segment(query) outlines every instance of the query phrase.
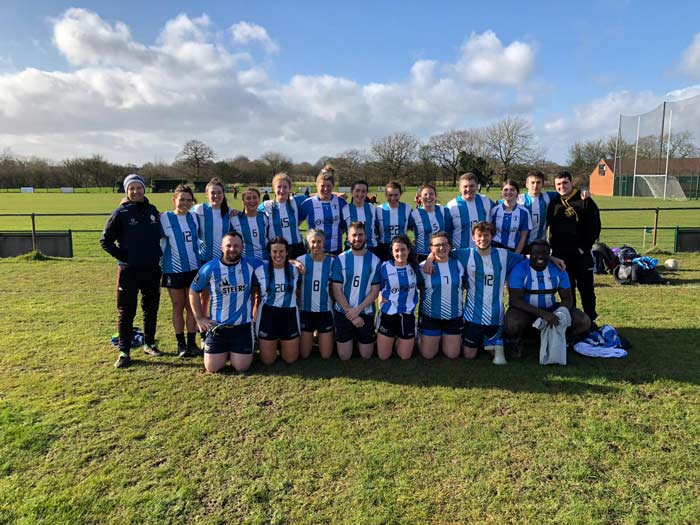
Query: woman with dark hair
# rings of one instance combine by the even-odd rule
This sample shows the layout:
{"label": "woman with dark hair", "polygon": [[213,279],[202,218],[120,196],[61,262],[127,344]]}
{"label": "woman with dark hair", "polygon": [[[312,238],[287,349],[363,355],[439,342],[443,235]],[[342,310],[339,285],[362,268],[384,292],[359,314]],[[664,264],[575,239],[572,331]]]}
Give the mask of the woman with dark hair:
{"label": "woman with dark hair", "polygon": [[415,339],[415,311],[418,301],[418,288],[422,278],[415,261],[410,240],[406,235],[398,235],[393,238],[389,246],[392,259],[381,265],[380,315],[377,339],[377,350],[379,358],[383,360],[390,358],[392,354],[395,340],[397,353],[401,359],[408,359],[412,356]]}
{"label": "woman with dark hair", "polygon": [[266,286],[262,291],[262,305],[257,317],[258,333],[258,339],[261,359],[265,365],[273,364],[277,357],[278,342],[281,349],[281,357],[287,363],[291,363],[297,360],[299,356],[299,340],[300,334],[299,317],[297,305],[297,284],[299,280],[299,271],[289,261],[289,245],[285,237],[275,237],[268,242],[267,249],[269,256],[269,262],[265,262],[265,272],[267,276]]}
{"label": "woman with dark hair", "polygon": [[519,186],[517,182],[508,178],[502,185],[502,201],[490,209],[490,219],[496,231],[492,241],[493,246],[507,249],[516,253],[521,254],[525,248],[532,225],[530,214],[525,207],[517,203],[517,199],[519,191]]}
{"label": "woman with dark hair", "polygon": [[[195,342],[197,324],[188,299],[189,288],[199,268],[197,224],[195,217],[190,211],[196,201],[192,189],[188,186],[180,184],[173,192],[172,200],[174,207],[173,211],[163,212],[160,217],[162,230],[161,247],[163,252],[162,265],[163,274],[161,286],[167,289],[173,306],[172,321],[177,343],[177,353],[179,357],[188,357],[198,355],[200,351]],[[185,326],[187,330],[187,341],[184,334]]]}
{"label": "woman with dark hair", "polygon": [[403,190],[401,184],[397,181],[389,181],[386,185],[385,190],[386,202],[377,208],[377,216],[379,236],[378,245],[378,256],[382,262],[390,260],[391,256],[389,246],[392,238],[398,235],[406,234],[411,213],[411,206],[400,201]]}
{"label": "woman with dark hair", "polygon": [[126,196],[107,221],[100,240],[101,247],[118,261],[117,286],[117,301],[119,341],[118,345],[120,353],[114,367],[123,368],[131,364],[130,354],[133,324],[137,308],[139,290],[142,296],[141,303],[143,312],[145,343],[143,350],[145,354],[158,357],[164,355],[156,346],[155,337],[160,296],[160,280],[161,274],[160,261],[162,253],[160,243],[161,231],[158,211],[145,196],[145,180],[137,174],[130,174],[124,180],[123,185]]}
{"label": "woman with dark hair", "polygon": [[221,258],[221,242],[223,235],[230,230],[229,207],[226,200],[224,184],[217,178],[212,178],[206,186],[205,191],[207,202],[195,206],[193,210],[198,222],[198,238],[200,263],[202,264],[211,260]]}
{"label": "woman with dark hair", "polygon": [[413,230],[415,237],[415,254],[418,262],[424,261],[430,253],[430,236],[438,231],[446,230],[445,211],[441,205],[437,203],[437,190],[433,184],[425,183],[420,187],[419,194],[421,202],[421,207],[412,210],[409,219],[409,223],[408,227]]}

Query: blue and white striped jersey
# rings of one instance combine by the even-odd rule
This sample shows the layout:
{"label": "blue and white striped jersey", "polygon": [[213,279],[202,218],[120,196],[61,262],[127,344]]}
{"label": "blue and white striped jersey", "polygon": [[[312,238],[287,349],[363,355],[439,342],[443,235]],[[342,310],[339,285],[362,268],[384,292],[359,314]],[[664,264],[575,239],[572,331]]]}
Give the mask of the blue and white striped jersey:
{"label": "blue and white striped jersey", "polygon": [[301,278],[301,310],[313,312],[327,312],[332,310],[332,302],[329,290],[330,282],[331,269],[334,257],[330,256],[326,256],[322,262],[313,261],[311,254],[306,254],[296,259],[303,264],[306,270],[305,274]]}
{"label": "blue and white striped jersey", "polygon": [[426,262],[420,263],[423,285],[420,308],[421,315],[436,319],[445,320],[459,318],[463,312],[463,283],[465,271],[461,262],[454,257],[445,262],[439,262],[433,261],[433,271],[430,276],[423,271]]}
{"label": "blue and white striped jersey", "polygon": [[546,239],[546,213],[549,202],[558,195],[556,191],[551,191],[547,192],[541,192],[535,200],[529,193],[519,194],[517,198],[517,202],[528,210],[531,216],[532,226],[527,242],[528,245],[537,239]]}
{"label": "blue and white striped jersey", "polygon": [[490,254],[481,256],[476,248],[462,249],[452,252],[453,256],[459,259],[465,268],[467,292],[463,318],[468,322],[481,325],[502,325],[504,315],[503,294],[508,273],[520,262],[525,260],[524,256],[504,249],[491,247]]}
{"label": "blue and white striped jersey", "polygon": [[414,313],[418,300],[418,288],[420,276],[416,272],[410,264],[403,267],[396,267],[394,261],[387,261],[382,264],[380,272],[381,276],[381,289],[380,293],[383,300],[380,307],[381,312],[388,315],[392,315],[400,313]]}
{"label": "blue and white striped jersey", "polygon": [[440,204],[436,204],[433,212],[428,212],[423,208],[419,208],[412,210],[409,219],[409,229],[413,229],[415,236],[415,253],[425,255],[430,254],[430,236],[437,231],[445,231],[445,211]]}
{"label": "blue and white striped jersey", "polygon": [[473,201],[467,201],[460,195],[448,202],[446,206],[446,221],[447,232],[450,233],[451,239],[452,249],[475,247],[471,237],[471,229],[474,224],[481,221],[490,221],[490,212],[493,202],[487,197],[477,194]]}
{"label": "blue and white striped jersey", "polygon": [[387,244],[391,242],[392,238],[398,235],[407,233],[408,224],[408,220],[411,213],[411,207],[400,201],[398,208],[392,208],[386,202],[377,208],[377,213],[379,237],[379,243]]}
{"label": "blue and white striped jersey", "polygon": [[492,242],[498,243],[510,249],[515,249],[520,241],[520,232],[525,231],[529,233],[531,229],[531,219],[529,213],[523,206],[516,204],[515,208],[510,212],[506,211],[504,203],[498,203],[490,210],[491,222],[494,224],[496,231],[493,237]]}
{"label": "blue and white striped jersey", "polygon": [[273,268],[271,274],[269,265],[272,263],[264,262],[264,269],[267,280],[267,287],[262,291],[263,295],[262,302],[269,306],[289,308],[297,306],[296,294],[297,284],[299,280],[299,270],[288,262],[286,272],[284,268]]}
{"label": "blue and white striped jersey", "polygon": [[299,206],[307,198],[303,195],[290,196],[286,202],[281,204],[275,200],[271,199],[260,204],[258,209],[266,214],[270,221],[270,230],[269,234],[270,238],[281,236],[285,238],[290,244],[297,244],[303,242],[299,229]]}
{"label": "blue and white striped jersey", "polygon": [[[362,207],[356,207],[351,200],[343,210],[343,223],[346,230],[350,223],[359,221],[365,224],[367,238],[366,243],[367,248],[377,246],[377,232],[378,228],[377,213],[377,208],[366,200]],[[349,243],[346,239],[345,247],[349,249]]]}
{"label": "blue and white striped jersey", "polygon": [[222,217],[221,210],[211,208],[209,203],[194,205],[193,211],[198,222],[199,257],[202,262],[206,262],[221,257],[221,241],[224,234],[230,231],[230,222],[228,214]]}
{"label": "blue and white striped jersey", "polygon": [[[364,255],[358,256],[354,255],[350,249],[338,255],[333,262],[331,270],[331,281],[341,283],[343,287],[343,293],[350,307],[356,307],[365,299],[370,292],[372,285],[379,285],[381,281],[380,274],[380,261],[375,255],[367,250]],[[363,310],[362,314],[375,315],[375,302]],[[342,313],[342,309],[336,301],[335,309]]]}
{"label": "blue and white striped jersey", "polygon": [[258,211],[255,217],[249,217],[242,211],[231,217],[231,230],[238,232],[243,236],[243,256],[266,261],[269,257],[267,250],[267,246],[269,227],[269,219],[265,213]]}
{"label": "blue and white striped jersey", "polygon": [[191,285],[191,289],[199,293],[208,287],[211,293],[209,317],[218,324],[233,325],[241,325],[252,321],[252,305],[251,296],[253,287],[258,287],[262,290],[266,288],[266,278],[262,262],[256,260],[243,257],[236,265],[226,265],[218,259],[210,261],[202,266]]}
{"label": "blue and white striped jersey", "polygon": [[329,201],[321,201],[318,196],[311,197],[305,200],[301,205],[299,209],[299,221],[306,220],[308,227],[323,231],[325,235],[324,252],[338,252],[342,247],[342,238],[341,227],[343,210],[347,205],[346,201],[333,195]]}
{"label": "blue and white striped jersey", "polygon": [[180,215],[172,211],[167,211],[160,214],[160,229],[161,233],[160,246],[163,253],[163,273],[177,273],[190,272],[199,268],[199,260],[197,230],[197,220],[192,213]]}
{"label": "blue and white striped jersey", "polygon": [[524,295],[523,299],[531,305],[537,308],[545,310],[550,310],[557,301],[557,293],[558,289],[570,289],[571,287],[569,278],[567,272],[559,270],[550,260],[547,266],[543,271],[537,271],[531,267],[529,261],[525,260],[516,265],[510,274],[508,284],[510,289],[524,289]]}

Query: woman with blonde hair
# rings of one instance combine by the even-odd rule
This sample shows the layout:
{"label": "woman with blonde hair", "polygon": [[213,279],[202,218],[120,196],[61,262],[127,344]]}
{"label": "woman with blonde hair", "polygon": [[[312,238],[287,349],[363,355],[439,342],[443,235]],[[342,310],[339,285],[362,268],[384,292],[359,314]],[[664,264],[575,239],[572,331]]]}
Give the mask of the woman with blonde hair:
{"label": "woman with blonde hair", "polygon": [[301,204],[299,216],[300,220],[306,220],[309,229],[319,229],[324,232],[325,238],[324,251],[337,256],[342,250],[342,236],[341,227],[344,208],[348,205],[345,200],[333,194],[333,190],[335,183],[335,169],[328,163],[322,169],[316,179],[317,194],[307,199]]}
{"label": "woman with blonde hair", "polygon": [[306,199],[305,195],[291,195],[292,181],[288,174],[283,171],[275,175],[272,180],[273,198],[262,203],[259,207],[260,211],[264,211],[270,220],[270,236],[285,238],[289,244],[289,256],[294,259],[304,254],[305,249],[302,237],[299,231],[299,208]]}

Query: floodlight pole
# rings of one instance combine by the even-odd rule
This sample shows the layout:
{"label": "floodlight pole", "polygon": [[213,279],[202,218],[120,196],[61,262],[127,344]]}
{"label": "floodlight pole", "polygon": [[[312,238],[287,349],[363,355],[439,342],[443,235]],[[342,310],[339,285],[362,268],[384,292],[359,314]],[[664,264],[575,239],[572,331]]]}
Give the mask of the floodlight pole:
{"label": "floodlight pole", "polygon": [[636,179],[637,168],[638,150],[639,134],[640,132],[641,116],[638,116],[638,123],[636,136],[635,147],[635,153],[633,173],[633,183],[632,196],[635,197]]}

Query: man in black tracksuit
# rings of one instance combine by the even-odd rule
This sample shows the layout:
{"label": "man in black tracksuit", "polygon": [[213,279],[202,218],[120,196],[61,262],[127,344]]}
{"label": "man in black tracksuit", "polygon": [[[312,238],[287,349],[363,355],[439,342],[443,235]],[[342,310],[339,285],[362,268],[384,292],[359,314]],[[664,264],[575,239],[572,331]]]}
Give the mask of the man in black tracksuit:
{"label": "man in black tracksuit", "polygon": [[126,196],[107,221],[100,241],[102,248],[118,260],[117,299],[119,343],[120,356],[114,366],[118,368],[129,366],[133,323],[136,312],[138,293],[141,292],[141,306],[143,311],[145,343],[143,350],[147,355],[158,356],[163,355],[155,344],[155,337],[160,294],[160,280],[161,276],[160,261],[162,253],[160,245],[161,230],[159,220],[159,212],[145,197],[145,181],[139,175],[131,174],[126,177],[123,184]]}
{"label": "man in black tracksuit", "polygon": [[[578,289],[581,299],[583,310],[593,322],[597,318],[594,285],[592,246],[600,236],[601,226],[599,210],[594,201],[589,197],[582,199],[580,191],[573,186],[571,173],[563,170],[555,176],[555,189],[559,195],[551,201],[547,209],[547,223],[549,230],[552,255],[565,261],[567,274],[569,275],[572,290]],[[574,292],[574,306],[576,306],[576,297]]]}

